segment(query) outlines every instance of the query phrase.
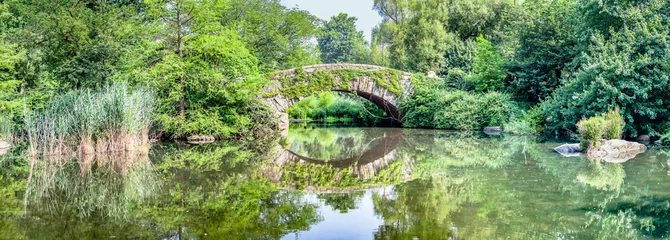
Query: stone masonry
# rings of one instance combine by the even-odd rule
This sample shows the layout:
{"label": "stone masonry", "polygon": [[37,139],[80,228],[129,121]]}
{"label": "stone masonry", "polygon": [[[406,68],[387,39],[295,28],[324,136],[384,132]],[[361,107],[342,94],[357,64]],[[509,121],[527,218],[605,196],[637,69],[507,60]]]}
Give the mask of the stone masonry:
{"label": "stone masonry", "polygon": [[[324,91],[332,91],[351,92],[371,101],[377,105],[397,121],[403,123],[403,115],[397,108],[399,101],[405,97],[411,95],[412,91],[410,81],[411,77],[410,73],[404,72],[400,81],[404,91],[401,96],[391,92],[379,85],[368,76],[363,76],[358,79],[349,82],[349,89],[343,89],[339,88],[333,89],[324,89]],[[288,129],[288,124],[286,110],[291,106],[302,99],[293,99],[279,94],[275,96],[263,99],[264,102],[268,104],[277,111],[282,119],[279,129],[282,130]],[[360,64],[322,64],[303,67],[302,70],[308,74],[313,74],[314,72],[341,69],[372,70],[381,70],[385,69],[384,67]],[[292,78],[296,76],[296,69],[290,69],[278,72],[269,85],[262,89],[262,93],[268,93],[277,91],[283,87],[279,80],[283,76],[288,76]]]}

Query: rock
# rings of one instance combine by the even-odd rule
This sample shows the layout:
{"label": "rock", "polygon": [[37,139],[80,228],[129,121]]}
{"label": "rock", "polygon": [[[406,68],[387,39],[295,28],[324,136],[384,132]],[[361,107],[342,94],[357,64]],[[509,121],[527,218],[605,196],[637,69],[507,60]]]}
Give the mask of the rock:
{"label": "rock", "polygon": [[427,73],[427,77],[432,78],[438,79],[439,77],[434,71],[430,71]]}
{"label": "rock", "polygon": [[199,144],[210,143],[215,142],[216,138],[212,136],[191,136],[187,138],[188,143],[195,144]]}
{"label": "rock", "polygon": [[499,126],[490,126],[492,127],[487,127],[483,129],[483,132],[489,135],[500,135],[502,132],[502,128]]}
{"label": "rock", "polygon": [[639,136],[635,139],[639,142],[650,142],[650,136],[646,135],[641,135]]}
{"label": "rock", "polygon": [[303,189],[306,191],[315,191],[316,189],[316,187],[310,185],[308,186],[307,186]]}
{"label": "rock", "polygon": [[591,158],[598,158],[604,161],[614,163],[622,163],[634,158],[639,154],[644,153],[647,149],[646,145],[635,142],[631,142],[623,140],[601,140],[598,148],[590,149],[587,155]]}
{"label": "rock", "polygon": [[580,144],[565,144],[555,148],[553,149],[560,154],[565,157],[570,157],[579,156],[583,150],[581,148]]}

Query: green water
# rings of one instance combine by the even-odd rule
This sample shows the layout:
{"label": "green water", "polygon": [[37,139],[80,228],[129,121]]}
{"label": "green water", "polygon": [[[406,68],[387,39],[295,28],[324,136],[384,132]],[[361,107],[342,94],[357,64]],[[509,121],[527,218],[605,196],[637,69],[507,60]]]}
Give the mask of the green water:
{"label": "green water", "polygon": [[623,164],[594,162],[584,157],[563,158],[551,150],[563,142],[520,136],[488,136],[477,133],[457,133],[434,130],[375,128],[322,128],[309,125],[295,125],[286,139],[273,139],[251,143],[220,143],[208,145],[162,144],[154,146],[149,156],[100,156],[83,159],[59,159],[63,164],[47,165],[44,160],[31,167],[17,154],[0,157],[0,239],[668,239],[670,235],[670,154],[655,148]]}

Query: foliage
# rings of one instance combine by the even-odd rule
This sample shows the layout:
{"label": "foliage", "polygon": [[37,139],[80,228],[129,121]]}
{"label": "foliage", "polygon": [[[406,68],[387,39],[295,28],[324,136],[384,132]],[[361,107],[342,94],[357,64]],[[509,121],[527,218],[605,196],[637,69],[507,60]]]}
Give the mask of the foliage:
{"label": "foliage", "polygon": [[518,118],[513,120],[505,126],[505,131],[515,134],[527,135],[532,134],[538,134],[544,132],[544,119],[542,115],[541,108],[538,106],[534,106],[529,110],[523,112],[523,118]]}
{"label": "foliage", "polygon": [[323,92],[319,94],[302,100],[290,107],[287,111],[291,119],[312,120],[331,122],[339,122],[360,124],[365,125],[369,125],[378,122],[384,118],[386,113],[372,102],[351,94]]}
{"label": "foliage", "polygon": [[405,114],[405,121],[404,126],[409,127],[421,127],[436,128],[458,130],[478,130],[488,126],[501,126],[506,124],[510,120],[512,103],[508,95],[496,92],[482,93],[470,93],[456,90],[452,91],[439,88],[439,84],[432,82],[421,84],[413,84],[414,90],[414,94],[410,97],[401,101],[400,108]]}
{"label": "foliage", "polygon": [[663,144],[668,145],[670,145],[670,124],[667,124],[666,122],[665,126],[666,126],[664,135],[661,136],[661,140]]}
{"label": "foliage", "polygon": [[504,90],[503,79],[507,73],[505,72],[503,59],[498,51],[494,48],[490,42],[481,36],[476,39],[476,41],[479,48],[473,63],[473,75],[468,80],[475,86],[475,90],[480,92],[497,91]]}
{"label": "foliage", "polygon": [[448,71],[447,77],[444,81],[444,87],[448,89],[451,89],[467,91],[474,90],[474,87],[472,83],[468,81],[468,77],[469,77],[466,72],[458,68],[453,68]]}
{"label": "foliage", "polygon": [[574,129],[573,124],[582,118],[592,116],[617,106],[621,106],[621,112],[627,124],[624,130],[626,135],[633,137],[640,134],[659,135],[659,130],[654,122],[662,115],[667,115],[667,101],[669,94],[670,81],[668,77],[670,46],[668,39],[668,24],[662,24],[668,20],[667,9],[668,5],[667,1],[651,1],[638,4],[618,4],[612,1],[587,1],[579,8],[586,13],[577,14],[581,20],[579,27],[585,34],[594,33],[583,37],[591,41],[582,57],[575,61],[580,66],[573,78],[564,79],[564,85],[555,91],[549,99],[543,103],[544,114],[551,117],[547,122],[548,130],[555,132]]}
{"label": "foliage", "polygon": [[154,109],[154,99],[152,91],[145,89],[137,89],[131,93],[125,85],[112,85],[99,91],[85,90],[75,90],[55,98],[36,116],[27,115],[26,124],[30,146],[29,151],[32,156],[41,155],[52,155],[76,153],[112,152],[137,150],[140,146],[147,146],[149,142],[148,135],[151,123],[151,114]]}
{"label": "foliage", "polygon": [[246,42],[246,48],[258,59],[259,69],[263,72],[267,72],[305,66],[320,63],[319,54],[316,44],[313,43],[313,39],[319,31],[319,19],[306,11],[295,8],[288,8],[276,1],[268,0],[232,0],[225,3],[221,18],[221,24],[227,28],[235,30],[242,41]]}
{"label": "foliage", "polygon": [[[390,92],[399,95],[403,95],[404,89],[401,83],[403,73],[399,71],[387,68],[378,70],[337,69],[316,71],[313,73],[306,73],[302,68],[298,68],[292,73],[280,73],[279,77],[279,81],[283,87],[273,92],[265,93],[263,97],[272,97],[280,94],[283,96],[294,99],[302,97],[310,96],[316,93],[333,90],[337,88],[348,90],[350,87],[349,82],[361,79],[361,77],[367,77],[378,85],[385,88]],[[266,76],[275,77],[276,73],[271,73]]]}
{"label": "foliage", "polygon": [[331,18],[330,21],[325,22],[322,30],[317,39],[319,47],[321,51],[321,58],[324,63],[365,63],[369,62],[369,53],[367,47],[367,43],[364,38],[363,32],[356,29],[355,23],[358,19],[355,17],[351,17],[344,13],[340,13],[340,14]]}
{"label": "foliage", "polygon": [[547,1],[537,0],[523,2],[523,7],[529,15],[524,21],[520,21],[515,27],[518,31],[519,45],[514,51],[514,56],[506,66],[510,73],[508,80],[510,91],[514,93],[517,100],[538,102],[549,97],[554,90],[561,86],[561,79],[572,72],[569,66],[572,60],[578,55],[575,37],[572,29],[570,16],[574,13],[575,1],[569,0]]}
{"label": "foliage", "polygon": [[577,127],[579,131],[581,145],[582,149],[590,149],[594,147],[598,147],[597,144],[603,139],[609,140],[610,139],[621,139],[625,123],[622,117],[619,113],[619,107],[597,116],[592,117],[588,119],[584,119],[577,123]]}

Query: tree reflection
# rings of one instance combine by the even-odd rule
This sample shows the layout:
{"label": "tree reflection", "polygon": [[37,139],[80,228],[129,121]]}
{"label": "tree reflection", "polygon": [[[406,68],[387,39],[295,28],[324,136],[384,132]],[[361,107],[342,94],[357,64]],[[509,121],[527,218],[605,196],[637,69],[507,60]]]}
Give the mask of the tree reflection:
{"label": "tree reflection", "polygon": [[341,213],[346,213],[350,211],[348,210],[353,210],[358,208],[357,206],[360,202],[361,198],[364,196],[364,192],[356,192],[352,193],[345,194],[341,193],[334,193],[320,194],[316,197],[324,202],[324,204],[331,207],[334,211],[338,211]]}
{"label": "tree reflection", "polygon": [[289,129],[289,134],[287,138],[288,144],[287,149],[298,155],[317,160],[326,161],[335,161],[355,157],[369,150],[375,146],[375,140],[384,137],[384,131],[376,131],[372,128],[319,128],[303,127],[299,125]]}
{"label": "tree reflection", "polygon": [[278,191],[273,184],[263,178],[257,178],[259,171],[256,165],[257,155],[236,144],[222,143],[224,144],[192,147],[185,150],[175,149],[168,150],[156,168],[161,172],[160,180],[162,185],[156,199],[142,209],[142,215],[156,221],[156,225],[161,231],[170,233],[168,237],[182,239],[199,238],[230,239],[277,239],[291,232],[308,229],[310,225],[320,221],[316,206],[304,202],[301,193]]}

